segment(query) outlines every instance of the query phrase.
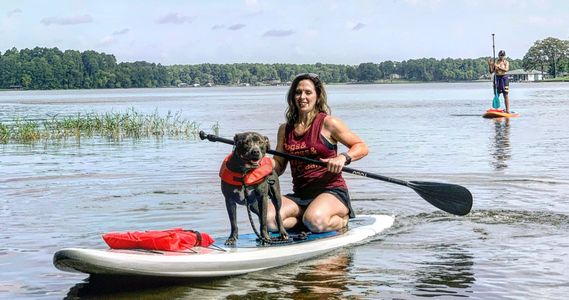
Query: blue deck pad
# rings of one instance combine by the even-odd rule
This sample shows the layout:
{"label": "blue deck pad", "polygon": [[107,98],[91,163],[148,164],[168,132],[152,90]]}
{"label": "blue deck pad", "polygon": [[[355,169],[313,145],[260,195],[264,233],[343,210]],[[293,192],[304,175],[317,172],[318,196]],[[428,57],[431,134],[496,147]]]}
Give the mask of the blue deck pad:
{"label": "blue deck pad", "polygon": [[[255,233],[251,233],[243,234],[239,235],[238,239],[235,245],[231,246],[224,246],[230,248],[245,248],[268,247],[276,247],[289,245],[303,243],[325,238],[336,236],[343,233],[339,231],[329,231],[331,232],[317,233],[309,233],[306,239],[294,239],[289,242],[279,243],[267,245],[261,245]],[[360,219],[357,218],[350,220],[349,229],[351,229],[366,225],[372,222],[369,218],[362,218]],[[302,232],[288,231],[290,237],[300,234]],[[223,237],[216,237],[215,240],[223,242],[227,239],[227,236]],[[279,237],[279,233],[271,233],[271,236],[276,238]]]}

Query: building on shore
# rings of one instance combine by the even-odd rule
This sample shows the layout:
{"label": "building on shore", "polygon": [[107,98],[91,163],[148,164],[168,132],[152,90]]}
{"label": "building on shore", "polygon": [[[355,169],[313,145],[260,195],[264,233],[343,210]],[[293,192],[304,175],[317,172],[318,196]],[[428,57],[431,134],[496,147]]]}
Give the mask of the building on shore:
{"label": "building on shore", "polygon": [[510,81],[516,81],[514,82],[523,81],[539,81],[544,80],[543,75],[540,71],[534,70],[524,71],[526,70],[520,69],[515,69],[517,70],[512,70],[507,73]]}
{"label": "building on shore", "polygon": [[[535,70],[526,71],[522,69],[516,69],[507,72],[510,81],[515,82],[523,82],[540,81],[545,78],[543,74],[539,71]],[[479,80],[492,80],[493,77],[491,73],[485,73],[479,77]]]}

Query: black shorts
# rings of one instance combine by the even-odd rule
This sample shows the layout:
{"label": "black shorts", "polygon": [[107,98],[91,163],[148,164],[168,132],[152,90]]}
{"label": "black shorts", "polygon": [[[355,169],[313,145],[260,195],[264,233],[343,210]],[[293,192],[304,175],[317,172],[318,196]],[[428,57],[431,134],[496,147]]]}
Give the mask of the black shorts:
{"label": "black shorts", "polygon": [[[347,190],[342,188],[332,188],[330,189],[325,189],[320,193],[328,193],[333,195],[341,201],[349,210],[349,218],[355,218],[355,214],[351,206],[351,202],[349,194]],[[290,199],[294,202],[301,207],[305,209],[312,202],[316,196],[312,197],[301,197],[295,194],[287,194],[286,197]]]}
{"label": "black shorts", "polygon": [[496,75],[495,79],[495,83],[496,89],[497,94],[503,94],[505,95],[509,93],[509,77],[506,75]]}

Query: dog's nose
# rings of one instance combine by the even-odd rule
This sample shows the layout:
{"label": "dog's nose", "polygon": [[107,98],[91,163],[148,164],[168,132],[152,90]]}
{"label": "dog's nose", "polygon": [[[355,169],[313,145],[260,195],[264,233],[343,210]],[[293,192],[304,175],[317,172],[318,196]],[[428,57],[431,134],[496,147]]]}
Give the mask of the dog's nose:
{"label": "dog's nose", "polygon": [[253,151],[252,149],[252,154],[256,156],[259,156],[261,153],[259,149],[254,149]]}

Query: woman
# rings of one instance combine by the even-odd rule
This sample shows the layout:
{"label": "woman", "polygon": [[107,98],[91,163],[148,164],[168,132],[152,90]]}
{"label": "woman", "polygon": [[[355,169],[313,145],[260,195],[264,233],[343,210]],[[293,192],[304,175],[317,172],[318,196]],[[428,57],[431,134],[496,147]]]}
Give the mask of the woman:
{"label": "woman", "polygon": [[[342,167],[369,154],[365,143],[355,134],[339,119],[331,116],[324,85],[316,74],[299,74],[293,81],[287,95],[288,107],[286,113],[287,122],[279,126],[276,151],[317,159],[327,164],[327,168],[296,160],[290,160],[293,182],[293,193],[282,197],[282,207],[280,211],[285,228],[304,227],[313,232],[323,232],[341,229],[347,226],[348,219],[355,216],[351,206],[347,186],[341,174]],[[285,171],[288,160],[282,157],[274,156],[274,168],[280,176]],[[276,229],[274,207],[270,207],[268,211],[269,228]],[[338,142],[346,146],[348,151],[338,154],[337,147]]]}

